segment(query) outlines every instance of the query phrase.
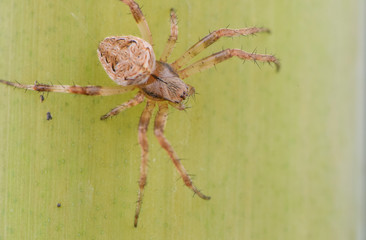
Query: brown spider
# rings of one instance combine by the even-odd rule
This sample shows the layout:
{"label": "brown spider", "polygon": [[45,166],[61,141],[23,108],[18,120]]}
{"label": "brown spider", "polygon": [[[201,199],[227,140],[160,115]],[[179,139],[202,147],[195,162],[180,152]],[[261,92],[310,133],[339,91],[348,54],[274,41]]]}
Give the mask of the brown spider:
{"label": "brown spider", "polygon": [[147,99],[147,104],[141,115],[138,131],[138,141],[142,149],[138,197],[133,226],[137,227],[143,196],[144,188],[146,184],[148,155],[148,142],[146,134],[151,116],[156,104],[159,108],[155,118],[154,132],[160,144],[167,152],[181,176],[186,186],[201,198],[207,200],[211,198],[202,193],[193,185],[192,181],[175,151],[164,136],[164,130],[168,114],[168,104],[180,110],[186,109],[182,101],[195,93],[194,88],[181,80],[193,74],[212,67],[216,64],[235,56],[245,60],[261,61],[275,64],[279,69],[279,61],[273,56],[246,52],[239,49],[227,49],[213,54],[188,66],[189,61],[203,50],[222,37],[244,36],[261,32],[269,32],[267,28],[220,29],[213,32],[201,39],[184,53],[180,58],[169,64],[167,60],[171,53],[177,40],[178,31],[177,18],[174,9],[170,11],[171,33],[160,60],[156,60],[152,45],[152,36],[145,18],[138,4],[132,0],[120,0],[128,5],[142,35],[143,39],[133,36],[114,36],[105,38],[100,44],[97,51],[100,62],[111,79],[119,85],[114,87],[90,86],[46,85],[42,84],[27,85],[1,80],[1,83],[15,87],[43,92],[60,92],[86,95],[101,96],[120,94],[138,88],[138,94],[132,99],[120,105],[101,117],[103,120],[115,115],[126,109],[133,107]]}

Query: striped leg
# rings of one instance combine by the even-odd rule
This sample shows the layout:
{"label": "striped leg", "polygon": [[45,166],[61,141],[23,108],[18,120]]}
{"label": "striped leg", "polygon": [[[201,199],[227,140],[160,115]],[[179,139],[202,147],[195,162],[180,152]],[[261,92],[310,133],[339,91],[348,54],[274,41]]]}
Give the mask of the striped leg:
{"label": "striped leg", "polygon": [[147,22],[139,6],[135,1],[131,0],[120,0],[123,2],[128,5],[135,20],[142,35],[142,38],[147,41],[153,46],[152,35]]}
{"label": "striped leg", "polygon": [[260,32],[270,32],[269,29],[252,27],[253,28],[233,29],[220,29],[213,32],[203,38],[186,51],[183,55],[174,62],[172,64],[173,68],[177,70],[180,69],[190,61],[190,60],[209,46],[214,43],[222,37],[226,37],[243,36],[254,34]]}
{"label": "striped leg", "polygon": [[278,71],[280,66],[278,59],[271,55],[258,54],[250,53],[245,52],[239,49],[228,49],[215,53],[203,59],[198,61],[187,67],[179,71],[178,70],[178,74],[182,80],[196,73],[212,67],[217,64],[230,58],[235,56],[242,59],[247,60],[259,61],[271,63],[272,61],[276,66]]}
{"label": "striped leg", "polygon": [[6,81],[0,79],[0,83],[1,83],[18,88],[42,92],[53,92],[68,93],[85,95],[98,96],[105,96],[121,94],[132,90],[136,87],[133,86],[117,86],[113,87],[91,86],[81,86],[59,85],[48,85],[35,83],[34,85],[24,85],[19,83]]}
{"label": "striped leg", "polygon": [[104,120],[110,117],[114,116],[118,114],[124,110],[135,106],[141,103],[144,100],[144,96],[140,91],[135,97],[111,110],[111,111],[101,117],[101,120]]}
{"label": "striped leg", "polygon": [[165,62],[167,62],[168,58],[173,50],[178,37],[178,28],[177,17],[174,9],[172,9],[170,10],[170,14],[171,20],[170,18],[171,26],[171,33],[170,35],[167,43],[160,59],[160,61]]}
{"label": "striped leg", "polygon": [[138,137],[139,145],[140,143],[142,153],[141,154],[140,176],[139,183],[139,190],[138,197],[135,214],[134,227],[137,227],[139,215],[140,213],[143,197],[144,188],[146,184],[148,161],[148,144],[147,135],[146,135],[148,127],[152,112],[155,106],[155,102],[149,101],[148,101],[146,106],[140,118]]}
{"label": "striped leg", "polygon": [[183,165],[182,166],[181,161],[164,135],[164,129],[166,124],[168,113],[168,104],[165,102],[161,102],[163,103],[159,103],[159,110],[156,116],[155,121],[154,132],[162,148],[164,148],[167,152],[181,176],[184,182],[187,187],[193,190],[193,192],[203,199],[208,200],[210,199],[210,197],[203,194],[193,185],[192,181]]}

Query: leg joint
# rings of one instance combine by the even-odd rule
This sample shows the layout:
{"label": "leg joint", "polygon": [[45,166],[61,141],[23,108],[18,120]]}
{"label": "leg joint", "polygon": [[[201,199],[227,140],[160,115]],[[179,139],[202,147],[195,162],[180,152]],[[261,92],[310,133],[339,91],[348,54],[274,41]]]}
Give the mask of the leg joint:
{"label": "leg joint", "polygon": [[159,128],[155,128],[154,131],[154,133],[156,137],[160,137],[164,136],[164,131],[163,130]]}

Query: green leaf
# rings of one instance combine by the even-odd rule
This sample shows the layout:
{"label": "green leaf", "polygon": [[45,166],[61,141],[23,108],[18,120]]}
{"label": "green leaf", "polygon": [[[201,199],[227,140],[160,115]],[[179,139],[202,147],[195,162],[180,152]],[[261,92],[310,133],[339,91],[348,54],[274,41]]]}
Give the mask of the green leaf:
{"label": "green leaf", "polygon": [[[226,48],[241,48],[249,52],[272,53],[281,59],[282,69],[278,74],[273,67],[232,59],[212,69],[188,78],[187,82],[195,87],[197,96],[189,102],[192,107],[183,113],[171,108],[166,134],[188,171],[193,174],[196,186],[213,198],[209,201],[201,200],[185,187],[170,159],[150,132],[150,158],[148,180],[138,228],[132,228],[138,186],[140,150],[137,140],[137,126],[143,106],[138,106],[106,121],[99,121],[100,116],[133,96],[133,92],[119,96],[93,97],[54,93],[46,94],[42,104],[38,93],[0,85],[0,239],[259,239],[263,240],[356,239],[358,202],[355,184],[359,180],[357,112],[360,108],[356,69],[359,51],[359,1],[300,1],[280,0],[276,1],[162,0],[153,1],[141,0],[140,4],[153,33],[155,53],[160,56],[169,35],[169,10],[174,6],[180,19],[178,43],[170,60],[174,60],[199,39],[214,30],[228,26],[232,28],[259,26],[271,28],[272,34],[223,39],[199,55],[198,59]],[[96,50],[99,42],[108,36],[140,35],[127,6],[116,0],[15,1],[0,1],[0,79],[28,84],[41,83],[114,86],[97,59]],[[47,111],[52,114],[52,120],[47,121]]]}

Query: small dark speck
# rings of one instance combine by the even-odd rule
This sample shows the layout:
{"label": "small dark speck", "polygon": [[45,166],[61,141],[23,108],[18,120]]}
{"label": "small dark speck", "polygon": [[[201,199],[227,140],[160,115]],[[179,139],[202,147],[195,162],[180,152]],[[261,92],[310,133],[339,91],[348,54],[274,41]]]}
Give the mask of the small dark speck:
{"label": "small dark speck", "polygon": [[61,207],[61,203],[57,203],[57,207],[60,208]]}
{"label": "small dark speck", "polygon": [[44,100],[44,95],[42,95],[44,94],[40,95],[40,102],[42,103]]}
{"label": "small dark speck", "polygon": [[47,112],[47,120],[52,120],[52,117],[50,112]]}

